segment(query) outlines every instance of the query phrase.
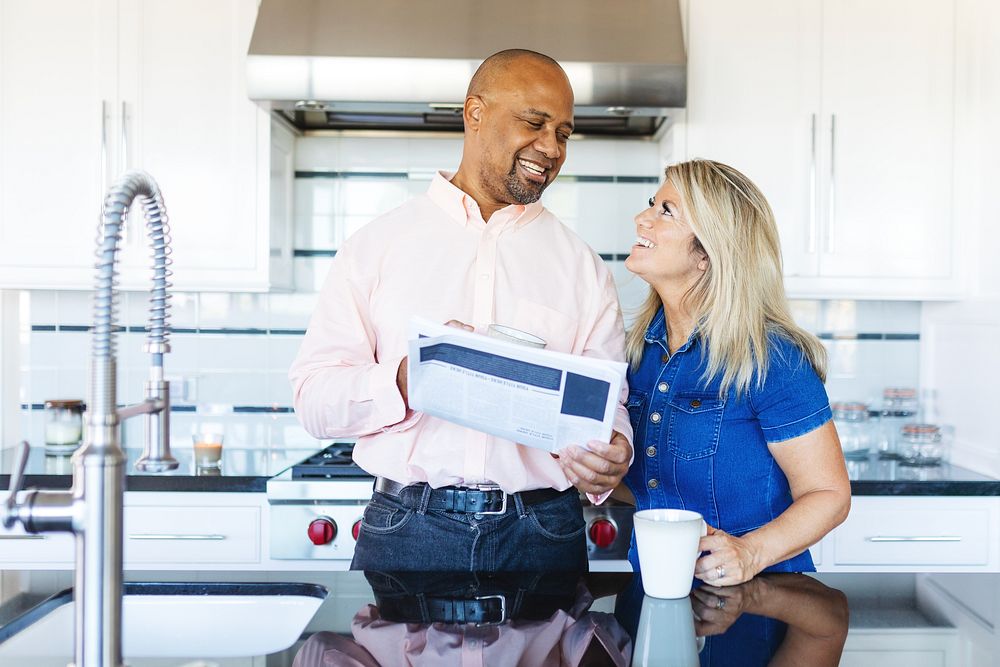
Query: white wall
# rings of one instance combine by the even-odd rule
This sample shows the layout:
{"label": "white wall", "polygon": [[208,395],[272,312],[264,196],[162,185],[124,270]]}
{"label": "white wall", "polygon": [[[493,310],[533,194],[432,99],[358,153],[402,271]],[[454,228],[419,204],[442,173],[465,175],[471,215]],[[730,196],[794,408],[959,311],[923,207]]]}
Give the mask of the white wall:
{"label": "white wall", "polygon": [[[964,242],[969,298],[954,303],[926,303],[923,309],[921,373],[925,387],[936,390],[941,421],[956,425],[953,461],[1000,477],[1000,441],[994,387],[1000,379],[1000,197],[996,194],[1000,186],[1000,28],[1000,4],[990,0],[964,0],[958,3],[959,38],[967,44],[957,68],[956,159],[954,217],[963,227],[956,237]],[[930,199],[928,205],[947,205]]]}

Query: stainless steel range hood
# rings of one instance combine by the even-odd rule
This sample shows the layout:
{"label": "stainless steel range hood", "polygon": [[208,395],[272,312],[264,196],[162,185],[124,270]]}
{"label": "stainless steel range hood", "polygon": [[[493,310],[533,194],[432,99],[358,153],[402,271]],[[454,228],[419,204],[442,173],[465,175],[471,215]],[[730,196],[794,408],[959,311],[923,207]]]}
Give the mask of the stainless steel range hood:
{"label": "stainless steel range hood", "polygon": [[637,136],[654,134],[686,99],[686,59],[678,0],[389,0],[262,0],[247,59],[249,96],[304,130],[329,129],[462,130],[461,109],[469,79],[485,56],[507,48],[525,48],[545,53],[560,61],[570,77],[576,96],[576,121],[578,134]]}

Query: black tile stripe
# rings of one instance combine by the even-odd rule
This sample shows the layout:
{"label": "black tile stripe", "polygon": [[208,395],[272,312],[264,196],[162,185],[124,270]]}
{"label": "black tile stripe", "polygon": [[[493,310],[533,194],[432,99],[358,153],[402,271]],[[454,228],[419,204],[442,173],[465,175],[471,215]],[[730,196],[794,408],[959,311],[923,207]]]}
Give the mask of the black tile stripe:
{"label": "black tile stripe", "polygon": [[[289,414],[294,413],[294,408],[290,406],[267,406],[247,405],[241,406],[237,405],[232,407],[232,414],[256,414],[260,413],[277,414]],[[171,405],[171,412],[186,413],[195,413],[198,407],[194,405]],[[19,408],[23,411],[40,411],[44,409],[44,403],[36,403],[26,404],[22,403]],[[212,415],[213,418],[224,418],[224,415]]]}
{"label": "black tile stripe", "polygon": [[[302,179],[357,179],[361,178],[376,179],[410,180],[412,175],[407,171],[372,171],[368,172],[354,171],[328,171],[300,170],[295,172],[295,178]],[[556,180],[564,182],[599,183],[631,183],[658,184],[662,178],[658,176],[627,176],[605,175],[574,175],[566,174],[557,176]],[[420,174],[415,180],[426,180],[426,174]]]}
{"label": "black tile stripe", "polygon": [[293,257],[334,257],[338,251],[334,249],[293,249]]}
{"label": "black tile stripe", "polygon": [[367,178],[390,179],[409,179],[409,173],[405,171],[401,172],[387,171],[356,172],[348,171],[313,171],[304,170],[295,172],[295,178],[308,179],[348,179]]}
{"label": "black tile stripe", "polygon": [[840,333],[822,332],[815,335],[822,340],[871,340],[894,341],[909,341],[920,340],[920,333],[874,333],[868,332],[860,333]]}
{"label": "black tile stripe", "polygon": [[[294,328],[233,328],[223,327],[219,328],[205,327],[203,328],[170,328],[170,334],[195,334],[230,335],[304,335],[307,330]],[[31,332],[85,332],[90,331],[91,327],[83,325],[31,325]],[[130,333],[148,333],[147,327],[142,326],[130,326],[126,327],[117,327],[117,331],[126,331]]]}

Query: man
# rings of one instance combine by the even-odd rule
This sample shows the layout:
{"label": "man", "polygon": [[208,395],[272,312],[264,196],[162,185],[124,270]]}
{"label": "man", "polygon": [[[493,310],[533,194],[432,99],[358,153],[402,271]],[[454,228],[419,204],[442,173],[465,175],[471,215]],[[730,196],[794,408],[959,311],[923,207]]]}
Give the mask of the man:
{"label": "man", "polygon": [[612,442],[565,448],[558,457],[410,410],[407,404],[407,322],[415,315],[481,332],[494,322],[522,329],[547,341],[547,349],[623,361],[624,330],[613,280],[602,260],[537,201],[565,162],[567,141],[573,129],[573,94],[566,74],[552,58],[527,50],[502,51],[484,61],[470,83],[464,107],[465,138],[461,163],[454,176],[439,172],[427,192],[369,223],[343,244],[320,294],[320,301],[291,372],[296,410],[305,428],[318,439],[359,435],[353,457],[362,468],[377,477],[374,495],[365,512],[352,567],[371,570],[467,570],[578,569],[586,565],[586,545],[578,489],[602,499],[624,476],[632,457],[628,412],[619,404]]}

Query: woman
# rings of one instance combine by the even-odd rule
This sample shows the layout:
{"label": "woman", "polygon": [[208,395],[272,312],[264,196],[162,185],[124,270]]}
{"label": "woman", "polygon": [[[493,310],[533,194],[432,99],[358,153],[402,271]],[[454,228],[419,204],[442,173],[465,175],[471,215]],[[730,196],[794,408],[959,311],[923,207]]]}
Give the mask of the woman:
{"label": "woman", "polygon": [[[627,336],[626,349],[630,365],[628,406],[635,433],[635,460],[625,480],[638,509],[668,507],[699,511],[709,525],[694,575],[716,586],[740,584],[762,571],[814,571],[808,548],[846,518],[850,504],[850,485],[824,386],[826,357],[819,340],[793,323],[784,293],[778,236],[772,211],[758,188],[736,169],[710,160],[695,160],[668,167],[664,184],[635,219],[637,238],[625,267],[651,285],[649,295]],[[639,567],[634,542],[629,556],[635,570]]]}

